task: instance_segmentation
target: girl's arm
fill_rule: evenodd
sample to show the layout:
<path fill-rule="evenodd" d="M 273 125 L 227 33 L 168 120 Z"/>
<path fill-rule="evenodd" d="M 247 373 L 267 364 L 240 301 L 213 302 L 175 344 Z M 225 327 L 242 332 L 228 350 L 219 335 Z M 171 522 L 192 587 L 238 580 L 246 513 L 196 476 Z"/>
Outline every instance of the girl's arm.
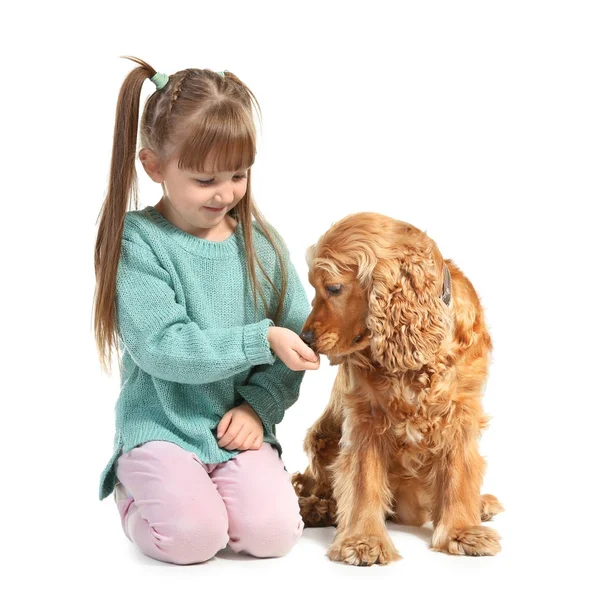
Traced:
<path fill-rule="evenodd" d="M 273 425 L 280 423 L 284 416 L 285 410 L 295 403 L 298 397 L 301 384 L 305 371 L 292 371 L 278 357 L 274 363 L 255 367 L 246 384 L 239 387 L 238 391 L 244 400 L 250 404 L 260 417 L 266 429 L 271 430 Z M 287 293 L 281 317 L 276 325 L 290 329 L 296 333 L 300 333 L 310 311 L 310 307 L 305 291 L 297 273 L 291 261 L 287 257 L 288 281 Z"/>
<path fill-rule="evenodd" d="M 124 238 L 122 242 L 122 251 L 118 267 L 117 288 L 117 306 L 119 333 L 134 362 L 144 371 L 157 378 L 185 384 L 203 384 L 228 378 L 254 366 L 273 362 L 274 358 L 267 339 L 268 328 L 274 323 L 269 319 L 243 326 L 202 329 L 187 316 L 185 307 L 177 303 L 169 274 L 161 265 L 148 245 Z"/>

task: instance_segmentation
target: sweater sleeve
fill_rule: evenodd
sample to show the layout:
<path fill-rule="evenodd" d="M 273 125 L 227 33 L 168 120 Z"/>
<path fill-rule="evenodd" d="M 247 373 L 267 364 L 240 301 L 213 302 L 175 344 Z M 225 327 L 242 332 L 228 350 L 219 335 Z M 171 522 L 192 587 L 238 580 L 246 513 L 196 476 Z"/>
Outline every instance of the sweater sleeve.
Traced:
<path fill-rule="evenodd" d="M 168 271 L 162 267 L 150 246 L 124 237 L 118 269 L 116 303 L 119 333 L 122 340 L 134 361 L 142 370 L 159 379 L 187 384 L 203 384 L 225 379 L 254 366 L 273 362 L 274 358 L 267 337 L 268 329 L 273 323 L 269 318 L 251 324 L 226 328 L 212 328 L 202 329 L 190 319 L 184 307 L 177 302 Z"/>
<path fill-rule="evenodd" d="M 305 371 L 292 371 L 277 357 L 274 363 L 255 367 L 246 384 L 238 388 L 239 395 L 257 412 L 267 430 L 271 430 L 274 425 L 281 422 L 287 409 L 296 402 Z M 310 308 L 306 293 L 292 262 L 287 258 L 288 280 L 288 286 L 284 305 L 281 317 L 276 325 L 290 329 L 296 333 L 300 333 L 309 313 Z"/>

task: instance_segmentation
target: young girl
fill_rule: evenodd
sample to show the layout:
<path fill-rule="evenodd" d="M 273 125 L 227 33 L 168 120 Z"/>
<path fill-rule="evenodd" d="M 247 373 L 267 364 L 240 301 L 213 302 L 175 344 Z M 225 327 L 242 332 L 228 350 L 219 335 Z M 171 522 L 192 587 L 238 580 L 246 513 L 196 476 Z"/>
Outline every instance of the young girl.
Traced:
<path fill-rule="evenodd" d="M 138 58 L 127 57 L 139 64 L 125 79 L 118 100 L 108 193 L 101 211 L 95 251 L 96 279 L 94 329 L 102 367 L 109 372 L 113 350 L 121 349 L 121 390 L 117 404 L 114 453 L 101 477 L 100 500 L 114 492 L 125 535 L 146 554 L 162 561 L 184 564 L 206 561 L 226 546 L 260 557 L 280 556 L 288 552 L 300 536 L 303 527 L 296 496 L 282 462 L 274 428 L 296 400 L 304 370 L 319 368 L 318 356 L 298 337 L 309 310 L 306 294 L 280 237 L 264 220 L 253 203 L 249 178 L 256 151 L 252 105 L 261 110 L 251 91 L 232 73 L 188 68 L 168 77 Z M 143 82 L 149 77 L 157 88 L 145 105 L 140 127 L 141 146 L 139 157 L 148 176 L 162 187 L 163 195 L 156 205 L 137 210 L 135 162 L 139 99 Z M 136 209 L 126 212 L 132 198 Z"/>

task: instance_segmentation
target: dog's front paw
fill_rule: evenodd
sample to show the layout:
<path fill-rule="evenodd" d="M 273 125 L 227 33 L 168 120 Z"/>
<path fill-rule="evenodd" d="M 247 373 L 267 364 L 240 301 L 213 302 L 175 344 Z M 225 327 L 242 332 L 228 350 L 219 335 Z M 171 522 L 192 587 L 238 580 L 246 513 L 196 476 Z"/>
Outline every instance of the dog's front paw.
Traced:
<path fill-rule="evenodd" d="M 456 555 L 481 556 L 491 556 L 497 554 L 501 549 L 500 542 L 500 535 L 493 529 L 483 526 L 470 526 L 470 527 L 454 530 L 445 535 L 437 529 L 434 535 L 432 543 L 432 549 L 438 551 Z"/>
<path fill-rule="evenodd" d="M 340 535 L 336 537 L 328 552 L 329 558 L 334 561 L 347 563 L 351 565 L 362 566 L 370 566 L 377 563 L 383 565 L 401 558 L 388 535 L 381 536 L 360 534 L 355 534 L 351 535 Z"/>

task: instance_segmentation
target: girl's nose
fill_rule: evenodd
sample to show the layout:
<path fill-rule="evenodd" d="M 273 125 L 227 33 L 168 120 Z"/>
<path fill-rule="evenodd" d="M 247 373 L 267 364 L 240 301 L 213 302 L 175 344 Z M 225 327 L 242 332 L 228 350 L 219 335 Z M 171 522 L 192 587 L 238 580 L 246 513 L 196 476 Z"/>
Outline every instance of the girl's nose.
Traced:
<path fill-rule="evenodd" d="M 234 200 L 234 190 L 232 181 L 222 183 L 217 192 L 216 197 L 221 202 L 227 204 L 231 204 Z"/>

